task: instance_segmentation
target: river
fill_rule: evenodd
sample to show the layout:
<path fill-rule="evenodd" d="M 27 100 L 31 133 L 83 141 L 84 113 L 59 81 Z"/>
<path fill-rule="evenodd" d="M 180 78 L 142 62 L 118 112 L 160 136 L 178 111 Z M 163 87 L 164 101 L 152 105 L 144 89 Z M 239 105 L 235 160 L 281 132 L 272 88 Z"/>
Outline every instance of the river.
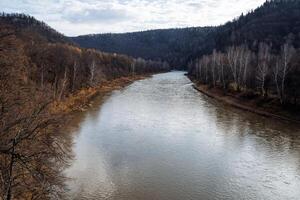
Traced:
<path fill-rule="evenodd" d="M 171 72 L 155 75 L 150 78 L 136 82 L 121 90 L 115 91 L 103 101 L 96 102 L 96 105 L 77 120 L 77 128 L 73 129 L 74 141 L 73 150 L 75 157 L 70 167 L 66 172 L 67 176 L 71 178 L 68 182 L 70 199 L 147 200 L 213 200 L 221 199 L 236 200 L 249 199 L 258 200 L 262 199 L 275 200 L 300 200 L 300 127 L 292 123 L 270 119 L 233 108 L 206 96 L 193 89 L 191 81 L 184 76 L 184 72 Z"/>

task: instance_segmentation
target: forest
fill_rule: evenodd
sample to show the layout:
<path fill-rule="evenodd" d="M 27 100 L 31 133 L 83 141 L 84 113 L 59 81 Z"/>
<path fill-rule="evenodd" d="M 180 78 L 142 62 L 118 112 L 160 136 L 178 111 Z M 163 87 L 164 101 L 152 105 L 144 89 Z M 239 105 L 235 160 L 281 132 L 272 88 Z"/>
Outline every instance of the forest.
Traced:
<path fill-rule="evenodd" d="M 69 39 L 83 47 L 94 48 L 105 51 L 110 52 L 122 53 L 136 57 L 141 57 L 149 59 L 163 60 L 168 62 L 173 68 L 182 69 L 186 69 L 187 63 L 203 55 L 211 54 L 214 49 L 224 51 L 231 46 L 238 46 L 246 44 L 253 51 L 257 52 L 258 48 L 258 43 L 264 42 L 272 45 L 272 50 L 279 52 L 282 46 L 286 41 L 288 36 L 292 38 L 293 45 L 296 49 L 300 47 L 300 38 L 299 34 L 300 28 L 300 2 L 296 0 L 270 0 L 265 2 L 262 6 L 241 15 L 235 19 L 220 26 L 202 27 L 196 27 L 177 29 L 154 30 L 130 33 L 116 34 L 99 34 L 83 35 Z"/>
<path fill-rule="evenodd" d="M 258 49 L 257 53 L 250 50 L 246 45 L 236 46 L 232 46 L 223 52 L 215 50 L 211 55 L 205 55 L 200 58 L 195 60 L 189 64 L 189 74 L 193 76 L 198 82 L 215 88 L 221 88 L 225 94 L 229 91 L 238 92 L 245 96 L 245 98 L 255 98 L 257 94 L 267 100 L 269 96 L 278 99 L 281 105 L 292 104 L 296 109 L 299 104 L 299 91 L 300 83 L 299 79 L 300 73 L 300 62 L 299 58 L 300 52 L 293 47 L 288 41 L 281 48 L 280 52 L 276 54 L 271 53 L 272 47 L 265 43 L 260 43 Z"/>
<path fill-rule="evenodd" d="M 0 19 L 0 113 L 1 118 L 0 123 L 0 199 L 59 199 L 63 197 L 64 179 L 62 171 L 68 160 L 68 145 L 66 137 L 60 130 L 64 117 L 64 113 L 55 112 L 52 105 L 83 89 L 100 85 L 105 81 L 110 81 L 120 77 L 169 71 L 169 66 L 166 62 L 162 62 L 129 57 L 124 55 L 104 53 L 93 49 L 84 49 L 74 45 L 70 40 L 45 24 L 36 20 L 32 17 L 22 14 L 1 14 Z"/>
<path fill-rule="evenodd" d="M 186 69 L 190 78 L 196 83 L 219 89 L 225 94 L 238 94 L 245 99 L 258 99 L 264 102 L 270 102 L 288 110 L 299 111 L 300 88 L 300 0 L 273 0 L 265 2 L 262 6 L 223 25 L 215 27 L 198 27 L 178 29 L 154 30 L 133 33 L 117 34 L 100 34 L 72 37 L 67 37 L 29 15 L 16 13 L 10 14 L 4 13 L 0 15 L 0 174 L 0 199 L 59 199 L 64 197 L 64 184 L 65 178 L 62 173 L 71 156 L 67 153 L 70 146 L 67 141 L 67 136 L 61 132 L 62 123 L 65 114 L 53 111 L 53 104 L 64 100 L 82 90 L 92 88 L 121 77 L 127 77 L 164 72 L 174 69 Z"/>
<path fill-rule="evenodd" d="M 73 42 L 78 44 L 83 47 L 98 49 L 107 52 L 114 52 L 126 54 L 135 57 L 141 57 L 147 59 L 159 60 L 168 62 L 173 68 L 179 69 L 183 69 L 192 56 L 197 54 L 208 53 L 211 45 L 213 47 L 213 41 L 206 40 L 208 35 L 215 29 L 212 27 L 192 27 L 194 28 L 189 28 L 157 30 L 144 31 L 131 33 L 115 34 L 96 34 L 79 36 L 70 38 Z"/>
<path fill-rule="evenodd" d="M 208 85 L 212 88 L 222 88 L 224 93 L 230 92 L 237 92 L 246 99 L 258 98 L 262 97 L 262 101 L 274 103 L 294 111 L 299 109 L 300 84 L 299 80 L 300 74 L 299 47 L 300 43 L 300 2 L 292 0 L 273 0 L 266 2 L 260 7 L 218 28 L 215 33 L 215 46 L 211 53 L 200 55 L 190 61 L 189 68 L 189 74 L 197 81 L 202 84 Z"/>
<path fill-rule="evenodd" d="M 189 75 L 204 84 L 208 84 L 214 87 L 221 87 L 225 91 L 231 89 L 234 91 L 246 91 L 260 94 L 263 98 L 272 97 L 279 100 L 281 105 L 291 104 L 295 105 L 299 105 L 299 70 L 300 26 L 300 2 L 296 0 L 271 0 L 265 2 L 263 5 L 223 25 L 214 27 L 199 27 L 179 29 L 156 30 L 132 33 L 118 34 L 98 34 L 74 37 L 70 38 L 73 42 L 85 47 L 91 47 L 111 52 L 120 52 L 131 55 L 168 61 L 173 68 L 182 69 L 187 69 L 188 66 Z"/>

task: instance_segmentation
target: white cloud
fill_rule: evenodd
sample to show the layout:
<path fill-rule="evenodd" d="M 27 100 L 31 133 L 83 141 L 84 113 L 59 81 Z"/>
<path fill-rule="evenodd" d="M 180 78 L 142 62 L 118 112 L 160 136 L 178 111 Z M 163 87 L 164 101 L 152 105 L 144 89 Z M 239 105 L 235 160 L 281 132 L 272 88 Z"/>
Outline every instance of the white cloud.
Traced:
<path fill-rule="evenodd" d="M 152 29 L 197 26 L 219 25 L 238 16 L 243 12 L 245 13 L 261 5 L 266 0 L 83 0 L 45 0 L 41 1 L 35 0 L 1 0 L 0 5 L 1 11 L 8 12 L 21 12 L 32 15 L 48 24 L 59 31 L 67 35 L 76 35 L 93 33 L 116 32 L 128 32 Z"/>

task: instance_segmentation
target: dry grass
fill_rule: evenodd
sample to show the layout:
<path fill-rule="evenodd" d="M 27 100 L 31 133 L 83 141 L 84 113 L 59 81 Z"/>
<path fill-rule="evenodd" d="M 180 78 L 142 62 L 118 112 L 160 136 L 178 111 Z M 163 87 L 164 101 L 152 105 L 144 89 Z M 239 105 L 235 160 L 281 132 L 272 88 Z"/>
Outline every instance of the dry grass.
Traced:
<path fill-rule="evenodd" d="M 67 114 L 73 112 L 80 111 L 84 111 L 90 106 L 90 102 L 97 96 L 106 94 L 114 90 L 120 89 L 128 85 L 137 80 L 140 80 L 150 76 L 146 76 L 136 75 L 137 76 L 123 77 L 119 78 L 109 81 L 105 81 L 103 82 L 99 85 L 95 87 L 91 87 L 82 89 L 80 91 L 73 94 L 61 101 L 57 101 L 53 103 L 51 111 L 54 113 L 62 113 Z"/>

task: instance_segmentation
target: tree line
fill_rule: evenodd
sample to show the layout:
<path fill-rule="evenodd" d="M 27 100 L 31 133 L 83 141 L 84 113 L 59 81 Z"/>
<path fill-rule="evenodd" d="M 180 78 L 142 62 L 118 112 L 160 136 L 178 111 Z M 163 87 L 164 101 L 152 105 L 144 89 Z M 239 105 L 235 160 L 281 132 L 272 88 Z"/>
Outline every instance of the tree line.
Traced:
<path fill-rule="evenodd" d="M 122 53 L 136 57 L 142 57 L 147 59 L 166 60 L 173 68 L 186 69 L 187 63 L 192 60 L 197 59 L 200 55 L 211 54 L 214 49 L 224 51 L 230 46 L 238 46 L 246 44 L 254 51 L 251 47 L 254 42 L 261 42 L 272 43 L 272 48 L 280 49 L 288 37 L 294 38 L 292 42 L 295 48 L 300 48 L 300 25 L 299 21 L 300 17 L 300 1 L 296 0 L 268 0 L 261 6 L 245 14 L 241 14 L 239 17 L 220 26 L 202 27 L 194 27 L 179 29 L 175 29 L 155 30 L 139 32 L 119 34 L 93 34 L 69 38 L 76 43 L 83 47 L 94 48 L 104 51 Z"/>
<path fill-rule="evenodd" d="M 116 52 L 136 57 L 140 57 L 147 59 L 166 61 L 174 68 L 182 69 L 192 54 L 198 52 L 202 47 L 204 43 L 207 43 L 206 37 L 213 29 L 213 27 L 196 27 L 192 28 L 188 28 L 144 31 L 131 33 L 111 34 L 94 34 L 75 37 L 70 38 L 73 42 L 78 44 L 83 47 L 96 49 L 107 52 Z"/>
<path fill-rule="evenodd" d="M 61 37 L 56 37 L 53 31 L 42 23 L 37 23 L 35 19 L 24 15 L 1 15 L 0 20 L 0 140 L 0 199 L 6 200 L 15 199 L 63 199 L 65 192 L 65 179 L 63 172 L 70 158 L 70 143 L 67 135 L 61 131 L 61 126 L 65 120 L 63 113 L 57 113 L 50 107 L 54 101 L 59 101 L 83 89 L 100 85 L 105 81 L 109 81 L 120 77 L 159 72 L 169 71 L 169 63 L 129 57 L 124 55 L 104 53 L 91 49 L 83 49 L 66 42 L 62 42 Z"/>
<path fill-rule="evenodd" d="M 228 47 L 225 52 L 214 50 L 212 54 L 205 55 L 193 61 L 189 65 L 189 73 L 200 83 L 209 85 L 212 87 L 217 87 L 222 88 L 224 93 L 228 92 L 230 90 L 240 92 L 251 92 L 254 94 L 258 94 L 264 98 L 275 97 L 279 100 L 280 104 L 292 104 L 296 105 L 299 103 L 300 87 L 300 83 L 299 79 L 300 75 L 300 62 L 299 57 L 300 53 L 299 49 L 296 50 L 291 43 L 287 42 L 281 46 L 280 51 L 278 52 L 272 48 L 272 45 L 262 42 L 258 44 L 256 52 L 251 50 L 247 45 L 234 46 Z"/>
<path fill-rule="evenodd" d="M 80 48 L 64 44 L 48 44 L 45 46 L 35 45 L 29 48 L 29 52 L 31 60 L 36 67 L 36 71 L 32 74 L 32 79 L 42 87 L 42 88 L 48 85 L 53 90 L 53 98 L 60 100 L 66 95 L 84 87 L 92 87 L 101 84 L 101 82 L 114 79 L 119 77 L 140 74 L 153 73 L 167 71 L 169 70 L 169 66 L 167 62 L 162 62 L 149 60 L 145 60 L 141 58 L 136 59 L 124 55 L 112 54 L 101 52 L 91 49 L 80 49 Z"/>
<path fill-rule="evenodd" d="M 46 40 L 50 42 L 52 42 L 71 43 L 71 42 L 68 38 L 51 27 L 45 23 L 41 21 L 37 20 L 33 17 L 29 15 L 27 15 L 23 13 L 6 13 L 2 12 L 1 14 L 0 12 L 0 18 L 1 22 L 14 26 L 15 32 L 17 34 L 18 34 L 23 37 L 30 37 L 29 33 L 33 33 L 35 32 L 40 34 L 33 34 L 32 38 L 33 37 L 42 37 Z"/>

